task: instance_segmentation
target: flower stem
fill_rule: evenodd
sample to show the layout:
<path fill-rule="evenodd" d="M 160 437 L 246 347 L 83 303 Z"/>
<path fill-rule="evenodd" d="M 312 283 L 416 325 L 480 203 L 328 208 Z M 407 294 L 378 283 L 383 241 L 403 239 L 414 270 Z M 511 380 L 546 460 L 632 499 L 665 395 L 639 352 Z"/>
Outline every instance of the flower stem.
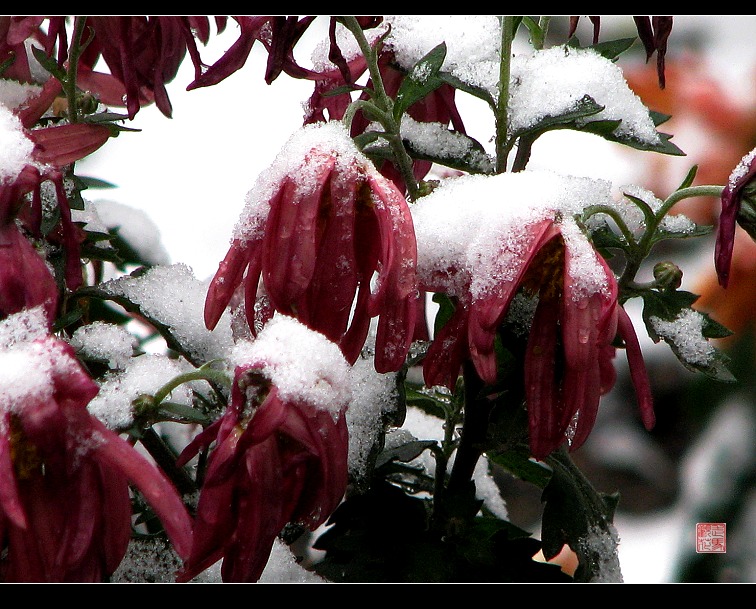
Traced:
<path fill-rule="evenodd" d="M 502 20 L 501 33 L 501 43 L 499 73 L 498 99 L 495 118 L 496 126 L 496 173 L 502 173 L 506 170 L 509 148 L 507 140 L 508 134 L 508 110 L 510 75 L 511 59 L 511 53 L 513 37 L 514 20 L 513 16 L 504 16 Z"/>
<path fill-rule="evenodd" d="M 68 115 L 70 123 L 77 123 L 79 119 L 77 88 L 77 76 L 79 59 L 87 44 L 82 44 L 82 40 L 86 25 L 87 16 L 80 16 L 75 18 L 74 23 L 74 29 L 69 50 L 69 57 L 67 71 L 67 76 L 63 85 L 68 105 Z"/>
<path fill-rule="evenodd" d="M 139 440 L 156 462 L 160 468 L 170 479 L 174 484 L 179 492 L 183 494 L 192 494 L 197 490 L 197 486 L 188 473 L 183 468 L 176 466 L 176 456 L 170 448 L 151 426 L 143 431 Z"/>
<path fill-rule="evenodd" d="M 374 95 L 372 103 L 380 111 L 375 114 L 386 134 L 386 138 L 393 152 L 395 161 L 405 183 L 409 198 L 413 200 L 417 199 L 420 193 L 418 184 L 414 176 L 412 160 L 405 148 L 401 136 L 399 123 L 393 116 L 393 101 L 386 92 L 378 65 L 378 55 L 368 42 L 360 25 L 354 16 L 345 16 L 342 21 L 354 36 L 365 58 L 373 88 Z"/>
<path fill-rule="evenodd" d="M 462 491 L 469 483 L 472 478 L 475 467 L 483 451 L 488 430 L 489 417 L 494 403 L 481 395 L 484 385 L 474 368 L 472 361 L 468 360 L 463 363 L 463 373 L 465 385 L 465 410 L 463 428 L 449 482 L 447 490 L 451 493 Z"/>
<path fill-rule="evenodd" d="M 170 394 L 175 389 L 182 384 L 189 382 L 200 380 L 205 380 L 211 382 L 215 382 L 227 385 L 231 384 L 231 379 L 226 372 L 212 369 L 207 366 L 213 362 L 208 362 L 201 367 L 193 371 L 179 375 L 174 378 L 159 389 L 154 395 L 154 402 L 155 406 L 159 406 Z"/>

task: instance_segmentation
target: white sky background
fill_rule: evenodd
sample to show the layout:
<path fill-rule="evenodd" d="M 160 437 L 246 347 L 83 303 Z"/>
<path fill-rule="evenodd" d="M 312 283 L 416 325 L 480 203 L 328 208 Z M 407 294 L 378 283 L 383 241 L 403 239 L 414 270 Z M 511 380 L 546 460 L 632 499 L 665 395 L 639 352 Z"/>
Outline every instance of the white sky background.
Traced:
<path fill-rule="evenodd" d="M 166 118 L 154 107 L 143 108 L 128 126 L 141 129 L 139 133 L 124 132 L 90 158 L 78 164 L 78 174 L 104 179 L 119 186 L 113 190 L 91 190 L 84 193 L 88 200 L 109 199 L 143 210 L 156 223 L 172 262 L 186 262 L 200 280 L 210 277 L 227 251 L 230 235 L 244 204 L 245 196 L 259 174 L 270 164 L 288 138 L 301 126 L 303 115 L 302 103 L 310 97 L 313 85 L 310 81 L 292 79 L 283 74 L 269 86 L 263 81 L 267 54 L 257 42 L 244 68 L 216 86 L 186 92 L 185 88 L 193 78 L 193 67 L 188 57 L 168 90 L 173 107 L 173 119 Z M 756 63 L 756 44 L 751 39 L 756 27 L 756 15 L 742 16 L 676 16 L 670 43 L 670 55 L 674 52 L 675 39 L 686 31 L 700 28 L 709 49 L 709 59 L 733 93 L 754 86 L 753 68 Z M 622 519 L 616 523 L 621 538 L 620 555 L 624 578 L 627 583 L 657 583 L 670 577 L 669 562 L 678 550 L 674 515 L 670 512 L 647 519 Z M 560 172 L 607 179 L 623 184 L 628 175 L 628 154 L 595 136 L 563 131 L 549 136 L 548 145 L 535 146 L 530 168 L 550 167 Z M 476 124 L 476 115 L 489 120 L 488 109 L 472 112 L 461 95 L 460 110 L 469 132 L 486 146 L 493 132 L 488 122 Z M 226 32 L 199 51 L 209 64 L 236 40 L 236 24 L 230 20 Z M 632 21 L 630 16 L 602 17 L 602 41 L 611 39 L 612 19 Z M 323 17 L 320 29 L 312 25 L 302 46 L 317 43 L 328 21 Z M 581 20 L 581 41 L 588 42 L 590 23 L 586 17 Z M 685 151 L 687 135 L 675 132 L 673 141 Z M 297 51 L 298 60 L 309 66 L 309 51 Z M 681 180 L 689 168 L 690 161 L 679 159 Z M 580 155 L 566 150 L 577 142 L 585 143 Z"/>

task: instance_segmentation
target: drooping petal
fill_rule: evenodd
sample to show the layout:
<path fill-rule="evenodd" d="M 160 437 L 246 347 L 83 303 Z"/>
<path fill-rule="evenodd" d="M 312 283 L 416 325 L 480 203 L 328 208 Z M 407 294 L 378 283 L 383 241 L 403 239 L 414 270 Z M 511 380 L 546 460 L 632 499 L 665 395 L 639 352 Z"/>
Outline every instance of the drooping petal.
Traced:
<path fill-rule="evenodd" d="M 722 287 L 726 288 L 729 282 L 729 276 L 738 215 L 741 205 L 742 189 L 756 177 L 756 148 L 743 157 L 730 176 L 721 196 L 721 210 L 715 246 L 715 266 L 719 282 Z"/>
<path fill-rule="evenodd" d="M 204 311 L 204 319 L 206 327 L 211 330 L 215 328 L 231 299 L 236 288 L 241 284 L 245 269 L 249 263 L 250 256 L 255 243 L 251 241 L 243 241 L 239 239 L 235 239 L 210 283 L 206 297 Z"/>
<path fill-rule="evenodd" d="M 322 230 L 313 277 L 306 295 L 308 317 L 301 319 L 305 324 L 322 333 L 332 341 L 338 342 L 346 331 L 358 285 L 358 274 L 355 235 L 355 208 L 358 184 L 356 172 L 350 172 L 345 175 L 333 176 L 330 185 L 330 206 L 326 207 L 321 215 Z"/>
<path fill-rule="evenodd" d="M 647 430 L 651 430 L 655 424 L 655 415 L 651 388 L 637 335 L 631 320 L 625 309 L 618 305 L 618 332 L 625 343 L 631 378 L 633 383 L 643 424 Z"/>
<path fill-rule="evenodd" d="M 51 326 L 56 315 L 59 295 L 57 283 L 46 263 L 31 244 L 18 229 L 14 223 L 0 228 L 0 316 L 4 317 L 23 310 L 43 306 Z"/>
<path fill-rule="evenodd" d="M 276 310 L 288 314 L 296 314 L 291 305 L 308 289 L 314 270 L 317 250 L 318 220 L 323 191 L 328 185 L 329 177 L 335 163 L 335 158 L 316 153 L 303 169 L 308 178 L 304 183 L 295 180 L 290 175 L 285 178 L 280 202 L 271 208 L 266 225 L 262 257 L 262 276 L 268 294 Z"/>
<path fill-rule="evenodd" d="M 27 521 L 19 494 L 16 481 L 11 453 L 9 433 L 5 430 L 10 426 L 9 413 L 0 413 L 1 418 L 0 423 L 0 510 L 0 521 L 7 517 L 13 526 L 23 529 L 27 528 Z"/>
<path fill-rule="evenodd" d="M 556 351 L 559 313 L 559 303 L 552 301 L 540 301 L 537 307 L 526 349 L 524 372 L 525 391 L 529 421 L 530 446 L 533 456 L 538 459 L 543 459 L 564 441 L 564 430 L 561 425 L 562 412 L 564 408 L 556 375 L 557 355 Z"/>
<path fill-rule="evenodd" d="M 28 132 L 28 136 L 35 144 L 34 158 L 40 162 L 60 168 L 84 158 L 97 150 L 109 139 L 111 134 L 108 128 L 104 126 L 85 123 L 72 124 L 35 129 Z"/>
<path fill-rule="evenodd" d="M 105 427 L 101 422 L 93 417 L 88 417 L 93 435 L 102 441 L 94 448 L 99 456 L 126 476 L 138 488 L 160 519 L 178 555 L 183 559 L 188 558 L 191 547 L 191 523 L 187 510 L 172 484 L 162 472 L 140 455 L 124 440 Z"/>
<path fill-rule="evenodd" d="M 380 312 L 377 332 L 375 365 L 378 372 L 397 371 L 403 364 L 412 341 L 418 309 L 417 304 L 419 296 L 416 271 L 417 261 L 417 249 L 412 218 L 406 200 L 391 183 L 376 174 L 368 173 L 367 183 L 376 200 L 374 208 L 381 234 L 381 243 L 387 242 L 382 251 L 381 267 L 377 281 L 379 287 L 371 297 L 370 305 L 374 313 Z"/>
<path fill-rule="evenodd" d="M 467 341 L 468 308 L 460 304 L 446 323 L 436 333 L 423 361 L 423 375 L 425 384 L 430 387 L 435 386 L 444 386 L 453 392 L 463 362 L 469 353 Z"/>

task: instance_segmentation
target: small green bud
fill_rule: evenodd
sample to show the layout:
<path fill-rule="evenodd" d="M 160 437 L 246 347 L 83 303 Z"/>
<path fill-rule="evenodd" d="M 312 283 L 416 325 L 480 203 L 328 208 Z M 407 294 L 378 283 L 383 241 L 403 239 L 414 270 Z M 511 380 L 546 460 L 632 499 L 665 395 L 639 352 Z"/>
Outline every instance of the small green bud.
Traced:
<path fill-rule="evenodd" d="M 654 278 L 657 284 L 661 289 L 666 290 L 673 291 L 677 289 L 681 286 L 683 273 L 679 267 L 671 262 L 667 261 L 658 263 L 654 267 L 653 272 Z"/>

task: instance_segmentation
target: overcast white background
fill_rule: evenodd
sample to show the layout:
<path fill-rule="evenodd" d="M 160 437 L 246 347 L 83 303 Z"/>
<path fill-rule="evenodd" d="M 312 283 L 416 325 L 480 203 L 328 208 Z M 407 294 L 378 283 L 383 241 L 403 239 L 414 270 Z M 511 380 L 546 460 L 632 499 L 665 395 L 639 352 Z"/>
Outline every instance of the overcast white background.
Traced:
<path fill-rule="evenodd" d="M 141 129 L 140 133 L 125 132 L 78 166 L 78 173 L 103 179 L 118 185 L 117 190 L 90 190 L 84 195 L 91 200 L 107 198 L 145 211 L 158 227 L 171 261 L 187 263 L 200 280 L 213 274 L 227 250 L 230 234 L 244 203 L 244 197 L 261 171 L 272 161 L 282 145 L 302 123 L 302 104 L 311 95 L 312 83 L 283 75 L 270 86 L 263 81 L 266 53 L 258 43 L 243 69 L 214 87 L 185 92 L 185 87 L 193 78 L 193 69 L 188 58 L 168 90 L 173 106 L 173 119 L 166 118 L 154 107 L 143 108 L 128 126 Z M 685 31 L 697 31 L 707 45 L 708 59 L 731 91 L 746 91 L 754 85 L 756 16 L 676 16 L 670 44 Z M 671 574 L 669 564 L 678 551 L 681 533 L 674 511 L 669 511 L 646 518 L 623 518 L 616 521 L 621 539 L 620 558 L 626 583 L 655 583 L 667 581 Z M 595 136 L 583 136 L 584 150 L 579 156 L 565 153 L 567 145 L 575 145 L 575 139 L 564 140 L 564 147 L 554 138 L 547 150 L 539 150 L 532 163 L 558 164 L 562 172 L 622 181 L 628 176 L 627 158 Z M 227 32 L 199 52 L 210 62 L 236 39 L 236 25 L 230 20 Z M 489 124 L 476 125 L 474 117 L 466 116 L 463 100 L 461 112 L 471 133 L 484 141 L 491 133 Z M 324 30 L 315 28 L 304 44 L 311 45 Z M 687 134 L 675 134 L 674 142 L 685 149 Z M 681 159 L 681 177 L 689 168 Z M 611 18 L 606 17 L 604 23 L 608 36 Z M 307 54 L 297 56 L 307 64 Z"/>

